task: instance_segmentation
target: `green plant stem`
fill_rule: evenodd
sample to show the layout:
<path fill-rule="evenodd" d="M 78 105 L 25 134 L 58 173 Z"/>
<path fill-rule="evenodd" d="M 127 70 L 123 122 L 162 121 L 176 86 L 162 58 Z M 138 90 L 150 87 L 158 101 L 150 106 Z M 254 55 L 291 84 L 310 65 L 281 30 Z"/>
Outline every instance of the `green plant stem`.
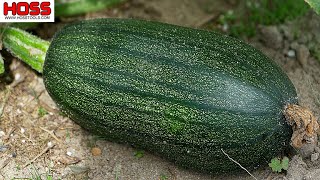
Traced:
<path fill-rule="evenodd" d="M 1 37 L 3 45 L 8 51 L 16 57 L 20 59 L 37 71 L 42 74 L 43 65 L 45 58 L 46 52 L 48 48 L 50 43 L 47 41 L 41 39 L 25 31 L 17 28 L 9 27 L 4 28 L 0 29 L 1 33 Z"/>
<path fill-rule="evenodd" d="M 55 3 L 55 15 L 56 17 L 60 17 L 73 16 L 90 12 L 93 12 L 101 10 L 124 2 L 127 0 L 73 0 L 69 1 L 61 0 L 56 2 Z"/>
<path fill-rule="evenodd" d="M 4 73 L 5 70 L 4 65 L 3 59 L 0 53 L 0 75 Z"/>

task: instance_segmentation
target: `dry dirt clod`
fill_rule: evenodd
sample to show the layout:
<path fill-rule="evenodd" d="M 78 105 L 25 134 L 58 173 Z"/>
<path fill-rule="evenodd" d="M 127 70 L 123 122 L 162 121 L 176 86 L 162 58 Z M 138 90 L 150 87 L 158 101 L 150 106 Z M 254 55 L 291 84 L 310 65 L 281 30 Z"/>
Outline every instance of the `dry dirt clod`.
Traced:
<path fill-rule="evenodd" d="M 307 171 L 307 165 L 302 159 L 300 156 L 294 156 L 289 163 L 289 167 L 287 171 L 287 175 L 286 178 L 290 180 L 302 180 Z"/>
<path fill-rule="evenodd" d="M 307 65 L 308 59 L 310 55 L 310 51 L 309 50 L 305 45 L 301 44 L 299 44 L 299 43 L 295 41 L 290 44 L 290 49 L 291 47 L 294 51 L 295 49 L 297 59 L 300 64 L 304 67 Z"/>
<path fill-rule="evenodd" d="M 303 179 L 306 180 L 319 180 L 320 174 L 320 169 L 315 169 L 313 170 L 312 170 L 308 173 L 305 175 Z"/>
<path fill-rule="evenodd" d="M 319 125 L 315 117 L 311 111 L 306 108 L 293 104 L 289 104 L 286 108 L 284 113 L 289 126 L 290 124 L 293 130 L 293 134 L 291 140 L 291 145 L 295 148 L 299 149 L 303 147 L 303 146 L 307 144 L 312 144 L 310 145 L 315 146 L 317 143 L 317 136 L 319 132 Z"/>
<path fill-rule="evenodd" d="M 315 151 L 316 144 L 310 143 L 306 143 L 301 146 L 303 147 L 301 147 L 298 149 L 297 149 L 299 153 L 302 157 L 303 158 L 307 158 L 311 159 L 310 158 Z"/>
<path fill-rule="evenodd" d="M 310 52 L 308 48 L 304 45 L 299 45 L 299 47 L 297 49 L 297 59 L 304 68 L 307 65 L 308 59 L 310 55 Z"/>
<path fill-rule="evenodd" d="M 90 168 L 86 166 L 82 166 L 70 165 L 69 167 L 74 174 L 79 174 L 84 173 L 90 171 Z"/>
<path fill-rule="evenodd" d="M 98 147 L 93 147 L 91 150 L 92 155 L 95 156 L 100 156 L 102 153 L 101 149 Z"/>
<path fill-rule="evenodd" d="M 297 50 L 299 46 L 298 42 L 294 41 L 290 44 L 290 48 L 295 49 L 293 50 Z"/>
<path fill-rule="evenodd" d="M 293 41 L 294 39 L 294 34 L 290 31 L 292 31 L 290 27 L 286 25 L 280 25 L 280 29 L 282 32 L 284 36 L 284 38 L 290 41 Z"/>
<path fill-rule="evenodd" d="M 311 161 L 313 162 L 317 161 L 319 157 L 319 153 L 314 153 L 312 154 L 311 155 Z"/>
<path fill-rule="evenodd" d="M 64 156 L 59 157 L 58 161 L 61 163 L 65 164 L 66 165 L 75 164 L 81 161 L 81 159 L 77 157 L 71 157 L 66 155 L 62 155 Z"/>
<path fill-rule="evenodd" d="M 276 26 L 262 26 L 260 27 L 261 39 L 267 47 L 275 49 L 279 49 L 282 48 L 283 44 L 283 37 L 282 35 Z"/>

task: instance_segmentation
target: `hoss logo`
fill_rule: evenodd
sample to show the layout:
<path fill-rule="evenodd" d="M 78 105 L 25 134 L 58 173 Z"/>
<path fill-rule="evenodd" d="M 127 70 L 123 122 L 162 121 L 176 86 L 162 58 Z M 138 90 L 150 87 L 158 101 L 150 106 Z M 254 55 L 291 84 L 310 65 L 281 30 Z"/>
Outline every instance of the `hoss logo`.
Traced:
<path fill-rule="evenodd" d="M 54 0 L 0 0 L 0 22 L 54 22 Z"/>
<path fill-rule="evenodd" d="M 51 13 L 50 2 L 29 2 L 31 3 L 25 2 L 17 2 L 19 3 L 14 2 L 13 1 L 11 5 L 7 2 L 5 2 L 3 8 L 3 14 L 6 15 L 8 15 L 10 11 L 12 15 L 50 15 Z"/>

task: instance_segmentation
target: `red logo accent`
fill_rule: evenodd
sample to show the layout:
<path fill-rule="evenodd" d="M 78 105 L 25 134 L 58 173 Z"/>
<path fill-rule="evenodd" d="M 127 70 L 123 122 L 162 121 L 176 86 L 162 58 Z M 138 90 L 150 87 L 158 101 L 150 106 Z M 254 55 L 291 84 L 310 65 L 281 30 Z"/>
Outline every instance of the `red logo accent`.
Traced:
<path fill-rule="evenodd" d="M 27 15 L 31 15 L 35 16 L 40 15 L 50 15 L 51 13 L 50 2 L 40 2 L 42 3 L 36 2 L 30 2 L 32 3 L 24 2 L 19 2 L 17 3 L 13 2 L 10 6 L 6 1 L 4 4 L 4 10 L 3 14 L 8 16 L 8 12 L 11 11 L 12 15 L 20 15 L 22 16 Z"/>

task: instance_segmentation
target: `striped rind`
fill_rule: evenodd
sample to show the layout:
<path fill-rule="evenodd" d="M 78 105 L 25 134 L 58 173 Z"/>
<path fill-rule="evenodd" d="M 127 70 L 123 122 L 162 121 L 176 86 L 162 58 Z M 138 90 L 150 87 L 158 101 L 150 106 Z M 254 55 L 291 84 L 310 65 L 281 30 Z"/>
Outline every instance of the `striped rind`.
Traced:
<path fill-rule="evenodd" d="M 288 146 L 291 133 L 290 127 L 286 124 L 282 113 L 284 106 L 289 103 L 297 103 L 297 96 L 294 86 L 282 70 L 271 60 L 254 48 L 236 39 L 216 33 L 155 22 L 129 19 L 97 19 L 78 22 L 65 27 L 55 35 L 47 52 L 43 74 L 46 87 L 50 95 L 69 116 L 83 127 L 116 142 L 127 143 L 156 153 L 182 166 L 213 173 L 220 173 L 233 171 L 241 169 L 222 154 L 223 150 L 245 167 L 249 169 L 265 164 Z"/>

